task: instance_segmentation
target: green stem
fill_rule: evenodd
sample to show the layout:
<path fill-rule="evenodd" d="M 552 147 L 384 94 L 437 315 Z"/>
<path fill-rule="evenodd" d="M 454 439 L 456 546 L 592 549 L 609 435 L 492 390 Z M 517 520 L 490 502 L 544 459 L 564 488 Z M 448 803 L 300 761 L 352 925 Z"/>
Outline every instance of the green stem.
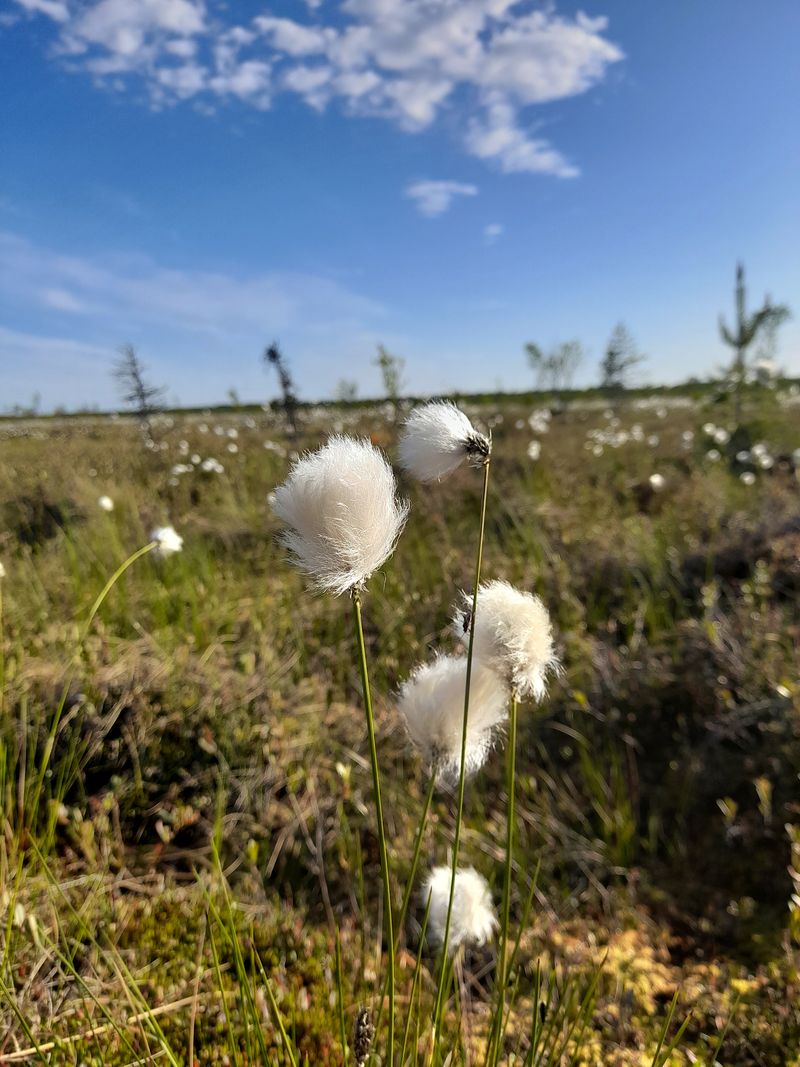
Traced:
<path fill-rule="evenodd" d="M 425 801 L 416 832 L 416 837 L 411 866 L 399 913 L 395 923 L 396 935 L 394 948 L 395 956 L 398 951 L 407 912 L 413 892 L 424 833 L 432 801 L 436 783 L 435 773 L 431 775 Z M 387 992 L 388 974 L 382 997 L 376 1016 L 375 1026 L 376 1032 L 379 1027 L 382 1014 L 383 1004 Z"/>
<path fill-rule="evenodd" d="M 381 795 L 380 777 L 375 732 L 375 727 L 361 612 L 361 597 L 358 589 L 354 589 L 352 595 L 354 617 L 359 653 L 369 743 L 380 857 L 381 875 L 383 884 L 386 931 L 386 941 L 389 954 L 388 986 L 389 990 L 388 1047 L 388 1065 L 392 1067 L 394 1060 L 395 990 L 395 962 L 391 883 Z"/>
<path fill-rule="evenodd" d="M 54 746 L 56 734 L 63 714 L 70 688 L 76 669 L 76 663 L 95 618 L 99 610 L 112 588 L 129 567 L 139 559 L 157 547 L 157 541 L 152 541 L 132 554 L 121 564 L 107 581 L 95 600 L 79 636 L 75 659 L 67 677 L 48 735 L 41 766 L 38 774 L 29 809 L 29 819 L 34 820 L 40 801 L 42 789 Z"/>
<path fill-rule="evenodd" d="M 516 693 L 512 691 L 509 716 L 509 732 L 507 750 L 507 828 L 504 884 L 501 917 L 500 944 L 500 953 L 497 977 L 498 1000 L 496 1025 L 493 1036 L 495 1041 L 494 1058 L 490 1061 L 496 1065 L 499 1059 L 503 1035 L 503 1019 L 507 981 L 508 943 L 512 878 L 515 813 L 515 778 L 518 699 Z"/>
<path fill-rule="evenodd" d="M 452 869 L 448 905 L 442 947 L 442 954 L 433 1019 L 431 1063 L 436 1052 L 443 1009 L 447 969 L 446 964 L 450 931 L 463 816 L 466 776 L 466 752 L 476 613 L 482 564 L 490 468 L 490 457 L 487 457 L 484 467 L 479 533 L 468 647 L 464 707 L 461 742 L 457 811 L 454 835 Z"/>

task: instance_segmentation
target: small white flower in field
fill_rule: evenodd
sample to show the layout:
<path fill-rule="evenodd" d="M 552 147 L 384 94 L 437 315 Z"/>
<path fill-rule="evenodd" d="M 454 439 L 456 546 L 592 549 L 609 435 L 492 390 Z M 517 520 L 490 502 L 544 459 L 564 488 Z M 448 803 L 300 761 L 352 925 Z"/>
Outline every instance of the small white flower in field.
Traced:
<path fill-rule="evenodd" d="M 752 455 L 750 451 L 746 449 L 740 451 L 736 454 L 736 458 L 737 462 L 742 463 L 746 463 L 750 461 Z"/>
<path fill-rule="evenodd" d="M 752 452 L 754 456 L 758 458 L 769 453 L 766 444 L 763 442 L 758 442 L 752 446 Z"/>
<path fill-rule="evenodd" d="M 198 453 L 194 453 L 190 458 L 191 463 L 195 466 L 199 465 L 201 462 L 201 457 Z"/>
<path fill-rule="evenodd" d="M 798 448 L 793 451 L 793 460 L 796 465 L 800 466 L 800 448 Z"/>
<path fill-rule="evenodd" d="M 602 445 L 598 443 L 592 447 L 592 452 L 595 457 L 599 457 L 602 456 L 604 450 Z"/>
<path fill-rule="evenodd" d="M 459 778 L 467 661 L 466 657 L 441 655 L 429 664 L 419 666 L 400 689 L 398 706 L 411 740 L 438 777 L 453 781 Z M 472 667 L 465 762 L 465 772 L 471 774 L 480 769 L 492 748 L 507 713 L 508 691 L 495 672 L 475 660 Z"/>
<path fill-rule="evenodd" d="M 706 453 L 706 457 L 709 461 L 714 462 L 718 461 L 721 457 L 720 453 L 717 449 L 713 448 Z"/>
<path fill-rule="evenodd" d="M 171 469 L 172 476 L 176 478 L 184 474 L 192 472 L 192 465 L 180 463 L 174 465 Z"/>
<path fill-rule="evenodd" d="M 525 421 L 521 419 L 517 419 L 515 423 L 515 427 L 518 431 L 524 429 L 525 425 Z"/>
<path fill-rule="evenodd" d="M 88 472 L 89 477 L 94 478 L 97 476 L 97 470 L 94 468 L 90 468 Z"/>
<path fill-rule="evenodd" d="M 541 442 L 537 440 L 532 440 L 527 449 L 527 457 L 533 461 L 539 460 L 541 454 Z"/>
<path fill-rule="evenodd" d="M 100 509 L 106 512 L 110 512 L 114 510 L 114 503 L 111 497 L 107 495 L 101 495 L 97 502 Z"/>
<path fill-rule="evenodd" d="M 456 871 L 454 886 L 450 928 L 447 948 L 452 954 L 461 944 L 472 943 L 479 946 L 489 942 L 499 925 L 493 906 L 490 889 L 485 879 L 472 868 L 463 868 Z M 444 941 L 452 877 L 452 868 L 441 865 L 432 869 L 425 881 L 421 895 L 421 903 L 424 909 L 430 900 L 428 927 L 432 941 L 441 945 Z"/>
<path fill-rule="evenodd" d="M 656 414 L 659 419 L 663 419 L 666 418 L 668 413 L 667 408 L 662 406 L 656 409 Z"/>
<path fill-rule="evenodd" d="M 688 445 L 692 443 L 694 439 L 694 432 L 691 430 L 687 430 L 683 432 L 682 437 L 684 444 Z"/>
<path fill-rule="evenodd" d="M 474 657 L 481 663 L 494 669 L 521 698 L 532 696 L 541 701 L 546 691 L 546 681 L 549 674 L 560 669 L 553 645 L 552 624 L 547 610 L 538 596 L 518 590 L 505 581 L 491 581 L 479 586 L 476 619 L 471 616 L 472 596 L 463 593 L 463 607 L 456 610 L 453 620 L 454 632 L 468 648 L 470 628 L 475 625 Z"/>
<path fill-rule="evenodd" d="M 183 546 L 183 539 L 175 530 L 172 526 L 156 527 L 151 534 L 151 541 L 158 543 L 153 552 L 162 558 L 171 555 L 180 552 Z"/>
<path fill-rule="evenodd" d="M 202 423 L 198 425 L 198 429 L 201 434 L 205 434 L 209 432 L 209 428 L 206 423 Z"/>
<path fill-rule="evenodd" d="M 659 473 L 652 473 L 649 478 L 649 483 L 654 492 L 660 492 L 664 489 L 666 482 L 664 476 Z"/>
<path fill-rule="evenodd" d="M 474 428 L 466 415 L 450 402 L 433 402 L 413 410 L 405 423 L 399 442 L 399 454 L 401 466 L 422 482 L 439 480 L 452 472 L 466 459 L 474 465 L 482 465 L 487 461 L 491 451 L 490 440 Z"/>
<path fill-rule="evenodd" d="M 224 427 L 220 425 L 216 425 L 213 429 L 214 434 L 218 436 L 223 436 L 225 433 Z"/>
<path fill-rule="evenodd" d="M 239 450 L 237 444 L 232 441 L 227 445 L 227 451 L 232 454 L 236 454 Z"/>
<path fill-rule="evenodd" d="M 215 473 L 220 474 L 224 472 L 224 466 L 219 461 L 214 458 L 206 458 L 200 465 L 202 471 L 206 473 Z"/>
<path fill-rule="evenodd" d="M 189 443 L 183 438 L 179 443 L 178 447 L 179 453 L 182 457 L 188 455 L 189 449 Z"/>
<path fill-rule="evenodd" d="M 767 454 L 764 454 L 760 456 L 759 455 L 758 460 L 759 466 L 763 469 L 767 470 L 771 469 L 774 465 L 774 461 L 772 457 Z"/>
<path fill-rule="evenodd" d="M 649 446 L 654 448 L 658 446 L 660 439 L 657 434 L 652 434 L 647 438 L 647 442 Z"/>
<path fill-rule="evenodd" d="M 724 445 L 728 443 L 730 439 L 730 435 L 728 431 L 723 428 L 716 428 L 712 436 L 715 442 L 720 445 Z"/>
<path fill-rule="evenodd" d="M 704 424 L 702 428 L 704 433 L 708 436 L 712 437 L 716 431 L 716 427 L 714 423 L 709 422 Z"/>
<path fill-rule="evenodd" d="M 394 474 L 383 454 L 368 441 L 334 435 L 322 448 L 297 460 L 284 483 L 276 489 L 271 505 L 274 512 L 288 526 L 282 541 L 292 553 L 298 566 L 310 575 L 319 587 L 338 595 L 364 582 L 392 553 L 408 513 L 408 505 L 398 499 Z"/>
<path fill-rule="evenodd" d="M 755 473 L 751 471 L 745 471 L 740 475 L 740 479 L 746 486 L 751 486 L 755 483 L 756 479 Z"/>
<path fill-rule="evenodd" d="M 0 562 L 0 579 L 2 579 L 6 577 L 6 570 L 2 562 Z"/>
<path fill-rule="evenodd" d="M 238 431 L 234 428 L 230 428 L 227 432 L 227 436 L 231 439 L 235 439 L 238 438 Z"/>

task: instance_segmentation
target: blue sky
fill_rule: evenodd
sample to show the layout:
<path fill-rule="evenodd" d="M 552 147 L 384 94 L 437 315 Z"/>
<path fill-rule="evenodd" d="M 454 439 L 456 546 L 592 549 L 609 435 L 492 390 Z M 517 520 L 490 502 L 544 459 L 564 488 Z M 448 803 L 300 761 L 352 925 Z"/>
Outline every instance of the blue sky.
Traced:
<path fill-rule="evenodd" d="M 275 393 L 258 360 L 265 343 L 279 338 L 305 398 L 329 397 L 342 377 L 358 380 L 362 396 L 380 392 L 373 358 L 377 341 L 406 357 L 407 386 L 417 392 L 530 385 L 522 344 L 579 338 L 588 350 L 579 381 L 594 382 L 604 343 L 616 321 L 624 318 L 648 357 L 643 378 L 669 382 L 710 371 L 726 356 L 717 334 L 717 313 L 730 314 L 735 260 L 745 260 L 752 303 L 769 295 L 794 307 L 795 319 L 781 332 L 780 363 L 800 374 L 800 64 L 800 6 L 796 0 L 675 0 L 669 3 L 613 2 L 551 5 L 507 0 L 314 0 L 268 4 L 247 0 L 1 0 L 0 57 L 5 88 L 0 105 L 0 408 L 40 393 L 45 406 L 113 403 L 110 363 L 120 342 L 134 342 L 155 378 L 183 403 L 221 402 L 230 388 L 254 401 Z"/>

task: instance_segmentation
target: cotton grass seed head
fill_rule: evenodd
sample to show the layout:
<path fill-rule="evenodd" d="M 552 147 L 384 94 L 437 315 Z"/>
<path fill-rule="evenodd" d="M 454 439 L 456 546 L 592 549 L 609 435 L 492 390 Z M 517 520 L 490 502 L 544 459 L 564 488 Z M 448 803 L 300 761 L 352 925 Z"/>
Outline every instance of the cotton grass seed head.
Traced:
<path fill-rule="evenodd" d="M 419 666 L 401 688 L 398 703 L 410 738 L 439 779 L 455 782 L 459 778 L 467 661 L 466 657 L 442 655 L 429 664 Z M 506 717 L 508 704 L 508 690 L 496 673 L 481 663 L 474 662 L 471 677 L 465 765 L 466 774 L 473 773 L 480 769 L 496 741 Z"/>
<path fill-rule="evenodd" d="M 463 868 L 456 871 L 450 929 L 447 948 L 451 954 L 461 945 L 470 943 L 480 946 L 491 940 L 499 924 L 493 907 L 490 889 L 485 879 L 472 868 Z M 441 945 L 444 941 L 452 873 L 451 867 L 441 866 L 432 869 L 425 881 L 421 895 L 423 909 L 430 902 L 428 929 L 432 942 Z"/>
<path fill-rule="evenodd" d="M 180 552 L 183 546 L 183 539 L 175 530 L 172 526 L 156 527 L 151 534 L 151 541 L 156 542 L 155 554 L 162 558 Z"/>
<path fill-rule="evenodd" d="M 463 412 L 450 402 L 432 402 L 412 411 L 403 428 L 399 443 L 399 457 L 401 466 L 419 480 L 425 482 L 439 480 L 454 471 L 465 459 L 475 466 L 483 465 L 489 458 L 491 451 L 491 440 L 477 431 Z"/>
<path fill-rule="evenodd" d="M 98 505 L 100 509 L 106 512 L 112 512 L 114 509 L 114 503 L 111 497 L 106 495 L 101 495 L 98 500 Z"/>
<path fill-rule="evenodd" d="M 540 700 L 545 695 L 547 676 L 558 669 L 558 662 L 553 646 L 552 624 L 546 608 L 537 596 L 516 589 L 505 581 L 491 581 L 479 586 L 474 641 L 474 657 L 480 663 L 495 670 L 520 698 L 532 696 Z M 467 647 L 472 624 L 472 597 L 465 593 L 453 616 L 453 629 Z"/>
<path fill-rule="evenodd" d="M 383 454 L 368 441 L 338 435 L 330 438 L 324 447 L 295 461 L 286 481 L 275 490 L 270 502 L 273 511 L 286 525 L 283 542 L 292 554 L 298 567 L 310 575 L 317 586 L 338 595 L 362 584 L 391 555 L 408 514 L 408 505 L 398 499 L 394 474 Z"/>

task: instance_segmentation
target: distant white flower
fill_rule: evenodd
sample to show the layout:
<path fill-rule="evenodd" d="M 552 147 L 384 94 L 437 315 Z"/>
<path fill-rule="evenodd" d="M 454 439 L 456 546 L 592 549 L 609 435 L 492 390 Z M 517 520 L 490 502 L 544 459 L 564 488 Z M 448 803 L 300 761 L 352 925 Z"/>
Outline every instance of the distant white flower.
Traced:
<path fill-rule="evenodd" d="M 344 436 L 334 436 L 320 449 L 297 460 L 284 483 L 276 489 L 271 505 L 274 512 L 289 527 L 283 537 L 284 544 L 292 552 L 299 567 L 310 575 L 317 585 L 338 595 L 364 582 L 392 553 L 407 516 L 409 505 L 398 500 L 394 473 L 382 453 L 369 442 Z"/>
<path fill-rule="evenodd" d="M 493 906 L 490 889 L 485 879 L 472 868 L 463 868 L 456 871 L 454 885 L 450 928 L 447 949 L 452 953 L 462 944 L 472 943 L 479 946 L 489 942 L 499 925 Z M 444 941 L 453 869 L 446 866 L 432 868 L 424 883 L 420 899 L 424 909 L 430 900 L 428 927 L 431 939 L 435 943 L 441 945 Z"/>
<path fill-rule="evenodd" d="M 99 498 L 97 503 L 101 510 L 106 512 L 110 512 L 114 510 L 114 502 L 110 496 L 106 495 L 99 496 Z"/>
<path fill-rule="evenodd" d="M 764 455 L 768 455 L 768 448 L 764 442 L 758 442 L 752 446 L 752 452 L 754 456 L 758 458 Z"/>
<path fill-rule="evenodd" d="M 161 558 L 180 552 L 183 546 L 183 539 L 175 530 L 172 526 L 156 527 L 151 534 L 151 541 L 157 542 L 157 546 L 153 552 Z"/>
<path fill-rule="evenodd" d="M 751 486 L 755 483 L 756 479 L 755 473 L 751 471 L 745 471 L 740 475 L 740 479 L 746 486 Z"/>
<path fill-rule="evenodd" d="M 660 439 L 657 434 L 652 434 L 647 438 L 647 442 L 649 446 L 654 448 L 658 446 Z"/>
<path fill-rule="evenodd" d="M 418 667 L 403 685 L 399 693 L 398 706 L 411 740 L 437 775 L 443 779 L 457 780 L 459 775 L 466 679 L 467 658 L 463 656 L 443 656 L 428 664 Z M 472 668 L 465 765 L 465 772 L 471 774 L 481 768 L 493 746 L 506 716 L 509 696 L 507 688 L 493 670 L 479 663 L 476 658 Z"/>
<path fill-rule="evenodd" d="M 525 421 L 521 419 L 517 419 L 515 423 L 515 427 L 518 431 L 524 429 L 525 425 Z"/>
<path fill-rule="evenodd" d="M 664 476 L 657 472 L 649 475 L 649 483 L 654 492 L 660 492 L 664 489 L 666 482 Z"/>
<path fill-rule="evenodd" d="M 594 456 L 598 457 L 602 456 L 604 450 L 602 445 L 598 443 L 592 447 L 592 452 Z"/>
<path fill-rule="evenodd" d="M 214 458 L 206 458 L 200 465 L 201 471 L 208 473 L 215 473 L 220 474 L 224 472 L 224 466 L 219 461 Z"/>
<path fill-rule="evenodd" d="M 541 455 L 541 442 L 537 440 L 532 440 L 527 449 L 527 457 L 533 461 L 537 461 Z"/>
<path fill-rule="evenodd" d="M 709 461 L 714 462 L 718 461 L 721 457 L 720 453 L 717 449 L 713 448 L 706 453 L 706 457 Z"/>
<path fill-rule="evenodd" d="M 694 432 L 691 430 L 687 430 L 683 432 L 682 437 L 683 442 L 688 445 L 692 443 L 694 439 Z"/>
<path fill-rule="evenodd" d="M 6 570 L 2 562 L 0 562 L 0 579 L 2 579 L 6 577 Z"/>
<path fill-rule="evenodd" d="M 199 465 L 201 462 L 201 456 L 197 453 L 193 453 L 190 458 L 191 463 L 195 466 Z"/>
<path fill-rule="evenodd" d="M 708 436 L 713 436 L 716 431 L 716 427 L 714 423 L 709 422 L 704 424 L 702 428 L 704 433 Z"/>
<path fill-rule="evenodd" d="M 759 466 L 763 469 L 767 470 L 771 469 L 774 465 L 774 461 L 772 457 L 767 454 L 763 454 L 758 457 Z"/>
<path fill-rule="evenodd" d="M 748 463 L 751 459 L 751 452 L 746 449 L 740 451 L 736 454 L 736 458 L 737 462 L 742 463 Z"/>
<path fill-rule="evenodd" d="M 730 435 L 728 431 L 723 428 L 716 428 L 712 435 L 715 442 L 720 445 L 724 445 L 728 443 L 730 439 Z"/>
<path fill-rule="evenodd" d="M 494 669 L 521 698 L 532 696 L 541 701 L 546 691 L 546 681 L 549 674 L 558 670 L 559 665 L 553 646 L 552 626 L 548 612 L 541 600 L 535 595 L 520 591 L 504 581 L 491 581 L 479 586 L 476 621 L 471 616 L 472 596 L 463 593 L 463 607 L 456 610 L 453 620 L 454 632 L 468 648 L 470 627 L 475 624 L 474 656 L 479 662 Z"/>
<path fill-rule="evenodd" d="M 406 422 L 400 437 L 399 448 L 400 465 L 423 483 L 438 480 L 452 472 L 466 459 L 474 465 L 482 465 L 490 456 L 491 446 L 489 439 L 475 429 L 465 414 L 450 402 L 432 402 L 412 411 Z"/>
<path fill-rule="evenodd" d="M 191 464 L 186 464 L 181 463 L 173 465 L 171 469 L 171 475 L 175 478 L 192 471 L 192 467 Z"/>
<path fill-rule="evenodd" d="M 237 444 L 232 441 L 227 445 L 227 451 L 232 454 L 236 454 L 239 450 Z"/>

